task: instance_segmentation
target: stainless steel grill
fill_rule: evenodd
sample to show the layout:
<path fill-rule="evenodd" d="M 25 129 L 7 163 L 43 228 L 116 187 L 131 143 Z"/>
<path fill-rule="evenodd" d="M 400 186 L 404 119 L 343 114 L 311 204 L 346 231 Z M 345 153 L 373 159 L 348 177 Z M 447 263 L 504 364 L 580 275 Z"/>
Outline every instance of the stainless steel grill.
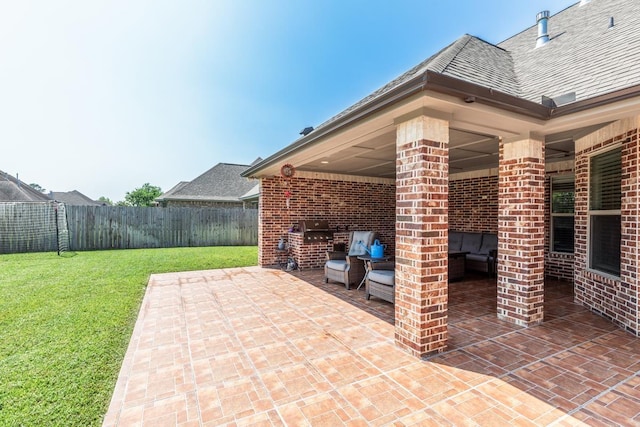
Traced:
<path fill-rule="evenodd" d="M 303 235 L 303 243 L 313 243 L 326 242 L 333 239 L 333 232 L 329 228 L 327 220 L 301 220 L 299 223 L 299 228 Z"/>

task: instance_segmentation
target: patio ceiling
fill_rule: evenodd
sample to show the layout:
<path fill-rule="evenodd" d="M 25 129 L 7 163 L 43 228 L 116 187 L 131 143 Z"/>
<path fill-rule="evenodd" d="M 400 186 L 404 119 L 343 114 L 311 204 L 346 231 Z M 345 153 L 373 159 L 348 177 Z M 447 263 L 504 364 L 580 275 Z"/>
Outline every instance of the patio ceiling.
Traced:
<path fill-rule="evenodd" d="M 390 131 L 324 156 L 315 158 L 304 164 L 299 164 L 295 167 L 300 171 L 324 173 L 325 172 L 359 176 L 365 176 L 394 179 L 396 167 L 395 163 L 396 155 L 395 128 Z M 492 135 L 450 128 L 450 138 L 449 167 L 452 174 L 498 167 L 498 156 L 499 138 Z M 546 163 L 561 161 L 573 160 L 575 155 L 574 138 L 578 135 L 590 132 L 602 126 L 598 125 L 546 136 Z"/>

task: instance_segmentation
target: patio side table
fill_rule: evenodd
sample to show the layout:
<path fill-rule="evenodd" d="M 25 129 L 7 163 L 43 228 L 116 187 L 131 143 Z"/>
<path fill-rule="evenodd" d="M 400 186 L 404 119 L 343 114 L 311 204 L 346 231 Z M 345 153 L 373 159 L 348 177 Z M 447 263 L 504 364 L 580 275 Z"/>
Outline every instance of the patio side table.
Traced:
<path fill-rule="evenodd" d="M 458 251 L 452 251 L 448 253 L 448 277 L 449 281 L 463 280 L 464 276 L 466 264 L 466 255 L 470 252 Z"/>
<path fill-rule="evenodd" d="M 389 261 L 393 256 L 385 256 L 378 258 L 374 258 L 369 255 L 362 255 L 357 257 L 360 261 L 361 259 L 364 263 L 365 269 L 365 273 L 361 281 L 356 290 L 359 290 L 365 283 L 368 275 L 371 269 L 370 267 L 371 263 L 381 262 L 385 261 Z"/>

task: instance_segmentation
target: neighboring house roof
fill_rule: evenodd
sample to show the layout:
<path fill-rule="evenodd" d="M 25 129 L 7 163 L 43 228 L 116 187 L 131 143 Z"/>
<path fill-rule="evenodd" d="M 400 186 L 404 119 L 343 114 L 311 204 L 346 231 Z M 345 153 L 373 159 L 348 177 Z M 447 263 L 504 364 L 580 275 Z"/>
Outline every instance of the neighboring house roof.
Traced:
<path fill-rule="evenodd" d="M 51 199 L 45 194 L 32 188 L 31 186 L 4 172 L 0 171 L 0 202 L 38 202 L 51 201 Z"/>
<path fill-rule="evenodd" d="M 243 175 L 252 176 L 256 172 L 344 127 L 400 101 L 421 92 L 430 91 L 469 98 L 470 100 L 544 120 L 579 111 L 598 105 L 640 95 L 640 2 L 625 0 L 593 0 L 584 4 L 577 3 L 550 17 L 548 21 L 549 42 L 536 49 L 538 26 L 534 25 L 498 44 L 494 45 L 471 35 L 464 36 L 348 108 L 329 119 L 287 147 L 247 170 Z M 543 97 L 555 98 L 575 91 L 575 98 L 569 97 L 570 102 L 557 106 L 550 103 L 542 103 Z"/>
<path fill-rule="evenodd" d="M 170 196 L 177 192 L 189 184 L 189 181 L 181 181 L 173 187 L 166 192 L 161 195 L 157 200 Z"/>
<path fill-rule="evenodd" d="M 240 197 L 240 200 L 246 201 L 257 200 L 259 199 L 260 193 L 260 185 L 256 184 L 253 188 L 246 193 Z"/>
<path fill-rule="evenodd" d="M 51 199 L 64 203 L 68 205 L 89 206 L 103 206 L 100 202 L 93 200 L 76 190 L 66 192 L 50 192 L 49 195 Z"/>
<path fill-rule="evenodd" d="M 247 165 L 242 165 L 226 163 L 219 163 L 192 181 L 188 182 L 181 182 L 155 200 L 160 201 L 206 201 L 229 202 L 240 202 L 242 196 L 251 190 L 256 186 L 256 182 L 242 177 L 241 174 L 251 166 Z"/>

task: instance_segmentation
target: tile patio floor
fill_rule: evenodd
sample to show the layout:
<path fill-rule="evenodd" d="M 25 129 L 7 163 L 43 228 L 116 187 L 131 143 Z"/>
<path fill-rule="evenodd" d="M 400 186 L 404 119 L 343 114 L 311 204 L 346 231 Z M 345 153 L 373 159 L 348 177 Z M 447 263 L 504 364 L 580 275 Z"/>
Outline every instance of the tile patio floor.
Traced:
<path fill-rule="evenodd" d="M 323 426 L 353 425 L 506 426 L 640 425 L 640 340 L 572 303 L 572 286 L 559 282 L 546 282 L 546 320 L 542 325 L 524 329 L 495 319 L 495 279 L 479 276 L 450 285 L 449 351 L 422 361 L 408 355 L 393 345 L 393 306 L 381 300 L 365 301 L 363 289 L 346 291 L 339 283 L 323 284 L 320 271 L 287 272 L 254 267 L 156 275 L 152 275 L 104 424 L 106 426 L 306 425 Z"/>

